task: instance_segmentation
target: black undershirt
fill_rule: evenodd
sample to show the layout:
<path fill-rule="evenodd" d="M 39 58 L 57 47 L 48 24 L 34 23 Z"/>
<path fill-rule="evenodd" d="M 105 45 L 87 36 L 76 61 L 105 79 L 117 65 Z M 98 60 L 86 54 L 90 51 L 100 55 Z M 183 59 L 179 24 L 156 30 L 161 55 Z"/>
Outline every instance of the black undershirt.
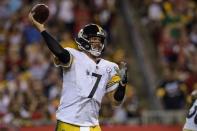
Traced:
<path fill-rule="evenodd" d="M 67 64 L 70 60 L 70 53 L 59 44 L 48 32 L 44 31 L 42 32 L 41 33 L 41 34 L 45 41 L 47 45 L 50 50 L 62 63 Z"/>
<path fill-rule="evenodd" d="M 127 87 L 123 86 L 119 83 L 119 85 L 115 93 L 114 94 L 114 99 L 119 102 L 121 102 L 124 98 L 125 94 L 125 90 L 126 88 Z"/>

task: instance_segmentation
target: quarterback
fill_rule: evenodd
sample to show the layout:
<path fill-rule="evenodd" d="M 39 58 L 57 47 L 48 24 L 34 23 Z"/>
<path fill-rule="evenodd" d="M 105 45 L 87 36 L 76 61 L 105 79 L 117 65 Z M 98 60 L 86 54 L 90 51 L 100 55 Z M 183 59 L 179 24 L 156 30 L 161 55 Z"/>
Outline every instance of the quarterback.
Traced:
<path fill-rule="evenodd" d="M 46 44 L 54 56 L 54 61 L 55 65 L 61 67 L 63 70 L 63 84 L 59 107 L 56 113 L 57 122 L 56 127 L 56 131 L 101 131 L 98 118 L 102 99 L 104 95 L 107 95 L 112 104 L 113 105 L 117 106 L 121 104 L 124 98 L 125 93 L 125 89 L 127 82 L 127 68 L 125 63 L 122 63 L 122 68 L 119 69 L 118 65 L 114 63 L 104 59 L 100 57 L 104 49 L 105 45 L 105 41 L 106 35 L 103 29 L 99 25 L 95 24 L 89 24 L 85 26 L 78 33 L 78 35 L 75 39 L 77 46 L 78 44 L 79 49 L 67 48 L 63 48 L 46 30 L 43 24 L 40 23 L 33 18 L 31 12 L 28 17 L 33 24 L 40 32 Z"/>
<path fill-rule="evenodd" d="M 187 115 L 185 125 L 184 123 L 183 131 L 197 131 L 197 90 L 194 90 L 191 94 L 190 98 L 191 104 L 192 105 Z"/>

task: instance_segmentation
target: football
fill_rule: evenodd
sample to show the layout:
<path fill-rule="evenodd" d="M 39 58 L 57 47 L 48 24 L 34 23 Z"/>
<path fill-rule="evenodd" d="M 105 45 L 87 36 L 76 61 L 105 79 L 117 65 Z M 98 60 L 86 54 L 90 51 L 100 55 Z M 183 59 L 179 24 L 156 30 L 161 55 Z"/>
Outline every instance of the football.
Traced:
<path fill-rule="evenodd" d="M 42 23 L 46 22 L 47 18 L 48 20 L 49 14 L 49 9 L 47 5 L 43 4 L 37 4 L 32 8 L 31 12 L 34 19 L 40 23 Z"/>

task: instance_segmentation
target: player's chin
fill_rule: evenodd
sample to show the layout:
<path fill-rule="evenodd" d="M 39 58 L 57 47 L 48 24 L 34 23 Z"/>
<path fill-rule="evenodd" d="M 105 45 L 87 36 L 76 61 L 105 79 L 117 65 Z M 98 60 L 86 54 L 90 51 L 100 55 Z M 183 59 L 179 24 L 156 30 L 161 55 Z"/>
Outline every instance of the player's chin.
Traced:
<path fill-rule="evenodd" d="M 98 53 L 91 53 L 90 51 L 90 55 L 94 58 L 100 58 L 102 54 L 103 53 L 96 52 Z"/>

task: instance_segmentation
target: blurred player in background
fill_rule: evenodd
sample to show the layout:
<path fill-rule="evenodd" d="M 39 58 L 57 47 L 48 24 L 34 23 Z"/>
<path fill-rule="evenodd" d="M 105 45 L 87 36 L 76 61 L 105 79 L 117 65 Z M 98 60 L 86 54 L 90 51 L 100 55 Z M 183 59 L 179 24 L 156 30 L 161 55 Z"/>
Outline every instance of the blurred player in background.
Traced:
<path fill-rule="evenodd" d="M 112 62 L 100 58 L 105 46 L 106 35 L 103 29 L 99 25 L 93 24 L 89 24 L 79 31 L 77 38 L 75 39 L 78 46 L 79 50 L 71 48 L 65 48 L 61 47 L 59 43 L 47 32 L 43 24 L 39 23 L 33 18 L 30 12 L 29 18 L 33 24 L 40 32 L 46 43 L 46 44 L 53 54 L 54 56 L 54 62 L 56 66 L 62 67 L 63 71 L 63 83 L 62 94 L 60 100 L 60 104 L 58 109 L 56 115 L 57 120 L 56 131 L 101 131 L 99 124 L 98 117 L 102 99 L 106 93 L 112 104 L 116 106 L 120 105 L 123 100 L 125 93 L 125 89 L 127 82 L 127 70 L 126 63 L 122 62 L 121 67 L 123 67 L 119 69 L 118 65 Z"/>
<path fill-rule="evenodd" d="M 194 90 L 191 94 L 189 100 L 190 98 L 189 102 L 190 100 L 191 107 L 186 118 L 186 120 L 185 124 L 183 128 L 183 131 L 197 131 L 197 90 Z"/>

